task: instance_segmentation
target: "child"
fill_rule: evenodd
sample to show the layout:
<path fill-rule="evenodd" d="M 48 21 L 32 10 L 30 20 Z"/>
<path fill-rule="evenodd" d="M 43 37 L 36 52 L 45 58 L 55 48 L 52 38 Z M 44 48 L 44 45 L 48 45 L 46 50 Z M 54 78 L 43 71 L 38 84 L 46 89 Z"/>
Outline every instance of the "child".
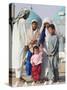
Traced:
<path fill-rule="evenodd" d="M 26 55 L 25 56 L 25 63 L 26 67 L 25 70 L 26 68 L 26 73 L 28 76 L 31 75 L 31 69 L 32 67 L 30 61 L 32 55 L 31 51 L 30 51 L 28 46 L 25 46 Z"/>
<path fill-rule="evenodd" d="M 33 50 L 33 54 L 31 58 L 32 70 L 32 77 L 34 81 L 35 82 L 40 80 L 41 69 L 42 57 L 42 52 L 39 51 L 39 47 L 38 46 L 34 46 Z"/>
<path fill-rule="evenodd" d="M 55 26 L 52 24 L 50 24 L 48 28 L 49 34 L 50 34 L 50 38 L 48 40 L 48 49 L 47 47 L 48 54 L 49 68 L 48 76 L 49 82 L 50 84 L 54 82 L 53 81 L 57 82 L 59 78 L 58 67 L 59 56 L 58 55 L 59 51 L 58 53 L 59 49 L 59 41 L 57 35 L 55 33 Z"/>

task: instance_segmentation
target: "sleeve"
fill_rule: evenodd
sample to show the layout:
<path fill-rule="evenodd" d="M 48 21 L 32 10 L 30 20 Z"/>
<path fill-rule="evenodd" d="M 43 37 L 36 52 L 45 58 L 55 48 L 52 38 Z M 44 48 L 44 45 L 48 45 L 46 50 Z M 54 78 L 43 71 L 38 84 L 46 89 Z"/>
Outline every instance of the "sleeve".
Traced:
<path fill-rule="evenodd" d="M 26 53 L 25 57 L 22 59 L 26 60 L 28 56 L 28 53 Z"/>
<path fill-rule="evenodd" d="M 54 43 L 53 41 L 49 40 L 49 42 L 48 45 L 49 43 L 48 50 L 48 55 L 54 55 L 58 52 L 59 42 L 58 38 L 56 36 L 55 41 Z"/>
<path fill-rule="evenodd" d="M 26 53 L 25 58 L 29 57 L 28 56 L 28 53 Z"/>

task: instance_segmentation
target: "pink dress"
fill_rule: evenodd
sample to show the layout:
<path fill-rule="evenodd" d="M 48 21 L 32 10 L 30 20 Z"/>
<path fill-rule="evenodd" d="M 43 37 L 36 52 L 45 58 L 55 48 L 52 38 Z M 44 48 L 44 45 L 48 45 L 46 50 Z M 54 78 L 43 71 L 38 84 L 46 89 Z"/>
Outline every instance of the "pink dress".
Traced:
<path fill-rule="evenodd" d="M 35 81 L 36 81 L 40 80 L 41 70 L 42 57 L 42 52 L 38 53 L 40 54 L 34 54 L 31 58 L 32 70 L 32 76 Z M 34 66 L 33 64 L 34 62 Z"/>
<path fill-rule="evenodd" d="M 42 62 L 42 52 L 38 53 L 40 54 L 34 54 L 31 58 L 31 64 L 35 63 L 33 64 L 36 65 L 43 63 Z"/>

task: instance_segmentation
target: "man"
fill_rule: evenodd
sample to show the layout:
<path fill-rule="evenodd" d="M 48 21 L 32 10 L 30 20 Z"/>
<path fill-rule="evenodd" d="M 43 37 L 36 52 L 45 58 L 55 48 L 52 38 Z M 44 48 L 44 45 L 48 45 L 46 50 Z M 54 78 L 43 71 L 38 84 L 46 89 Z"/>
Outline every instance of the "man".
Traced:
<path fill-rule="evenodd" d="M 28 28 L 26 27 L 29 26 L 27 22 L 26 21 L 26 20 L 28 17 L 30 13 L 31 12 L 27 9 L 22 9 L 19 13 L 15 21 L 15 23 L 13 29 L 12 42 L 12 64 L 14 62 L 15 67 L 16 81 L 15 86 L 17 86 L 19 82 L 20 77 L 21 79 L 22 74 L 22 70 L 21 70 L 23 62 L 23 49 L 25 45 L 27 42 L 27 36 L 26 32 Z"/>
<path fill-rule="evenodd" d="M 38 45 L 39 38 L 40 32 L 38 25 L 38 21 L 34 19 L 33 21 L 32 19 L 32 25 L 30 29 L 29 29 L 27 33 L 28 37 L 28 41 L 27 39 L 29 47 L 32 52 L 33 46 Z"/>

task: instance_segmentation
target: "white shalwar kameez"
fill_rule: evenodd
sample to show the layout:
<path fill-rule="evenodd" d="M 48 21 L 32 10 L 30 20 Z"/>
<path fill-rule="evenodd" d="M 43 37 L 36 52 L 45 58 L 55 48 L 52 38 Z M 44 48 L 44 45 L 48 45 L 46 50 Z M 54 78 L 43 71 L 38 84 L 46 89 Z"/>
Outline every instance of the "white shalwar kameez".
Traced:
<path fill-rule="evenodd" d="M 23 49 L 24 47 L 27 43 L 27 36 L 26 31 L 27 29 L 26 25 L 27 27 L 26 22 L 22 17 L 19 21 L 14 24 L 13 30 L 12 43 L 12 61 L 14 61 L 15 68 L 16 78 L 20 78 L 22 73 L 22 70 L 21 69 L 23 65 L 22 66 L 23 62 L 23 57 L 22 59 L 23 55 Z"/>

